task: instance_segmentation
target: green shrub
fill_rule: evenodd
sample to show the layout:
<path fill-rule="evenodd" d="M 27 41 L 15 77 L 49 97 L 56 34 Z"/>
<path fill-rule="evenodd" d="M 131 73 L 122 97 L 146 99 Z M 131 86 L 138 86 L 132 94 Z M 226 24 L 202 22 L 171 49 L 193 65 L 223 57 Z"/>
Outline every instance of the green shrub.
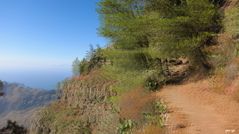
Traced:
<path fill-rule="evenodd" d="M 156 102 L 152 103 L 151 107 L 151 111 L 145 112 L 144 111 L 143 115 L 147 123 L 150 124 L 155 125 L 160 127 L 164 127 L 166 120 L 166 116 L 165 116 L 167 113 L 168 112 L 167 107 L 163 102 L 159 101 L 154 101 Z"/>
<path fill-rule="evenodd" d="M 239 34 L 239 28 L 238 30 L 239 24 L 239 4 L 235 5 L 237 6 L 231 7 L 225 11 L 225 15 L 223 16 L 225 16 L 223 21 L 224 25 L 224 28 L 225 32 L 226 32 L 234 37 L 238 36 Z"/>
<path fill-rule="evenodd" d="M 121 94 L 122 93 L 138 87 L 143 85 L 141 84 L 143 84 L 145 80 L 148 75 L 148 72 L 143 70 L 139 71 L 140 70 L 126 70 L 114 65 L 112 66 L 103 66 L 101 69 L 105 77 L 109 78 L 113 81 L 115 82 L 112 86 L 111 88 L 119 94 Z"/>
<path fill-rule="evenodd" d="M 80 70 L 80 74 L 88 74 L 90 71 L 89 66 L 89 62 L 84 59 L 81 61 L 80 62 L 79 66 Z"/>
<path fill-rule="evenodd" d="M 166 81 L 165 82 L 165 77 L 160 73 L 155 73 L 157 74 L 153 74 L 153 75 L 148 77 L 146 80 L 144 85 L 146 89 L 150 90 L 151 91 L 155 91 L 160 88 L 164 85 Z"/>
<path fill-rule="evenodd" d="M 154 90 L 158 89 L 159 85 L 158 81 L 150 77 L 151 78 L 149 78 L 146 80 L 145 85 L 146 89 L 148 89 L 152 91 L 156 91 Z"/>
<path fill-rule="evenodd" d="M 156 101 L 154 104 L 154 108 L 155 112 L 159 114 L 163 114 L 167 113 L 167 107 L 164 103 L 160 101 Z"/>
<path fill-rule="evenodd" d="M 73 66 L 73 71 L 74 75 L 77 75 L 82 74 L 82 75 L 90 73 L 91 71 L 97 68 L 100 68 L 104 63 L 105 65 L 106 59 L 107 58 L 103 55 L 102 50 L 99 46 L 97 49 L 94 49 L 92 46 L 91 48 L 86 57 L 87 58 L 83 58 L 80 62 L 77 57 L 75 61 L 74 59 Z"/>
<path fill-rule="evenodd" d="M 120 124 L 118 128 L 118 133 L 121 134 L 132 134 L 132 130 L 135 125 L 135 123 L 131 120 L 122 120 L 121 118 L 120 123 Z"/>

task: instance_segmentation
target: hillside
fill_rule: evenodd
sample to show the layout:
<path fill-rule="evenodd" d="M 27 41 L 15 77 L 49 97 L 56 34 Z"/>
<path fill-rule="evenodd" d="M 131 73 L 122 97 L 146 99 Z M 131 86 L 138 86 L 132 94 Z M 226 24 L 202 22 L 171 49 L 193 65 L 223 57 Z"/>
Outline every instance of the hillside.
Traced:
<path fill-rule="evenodd" d="M 7 120 L 11 120 L 16 121 L 20 124 L 26 126 L 24 127 L 28 127 L 30 126 L 31 116 L 42 107 L 47 105 L 57 98 L 56 91 L 46 91 L 37 89 L 33 89 L 20 84 L 3 82 L 3 89 L 2 91 L 4 95 L 0 98 L 0 108 L 1 106 L 0 113 L 0 127 L 2 127 L 6 124 Z"/>
<path fill-rule="evenodd" d="M 99 7 L 98 11 L 101 17 L 102 23 L 99 29 L 99 34 L 111 40 L 110 45 L 104 48 L 92 48 L 86 57 L 80 61 L 77 58 L 73 63 L 73 71 L 76 75 L 70 79 L 63 82 L 60 88 L 61 94 L 60 99 L 39 112 L 32 124 L 30 133 L 37 134 L 65 134 L 69 133 L 82 134 L 199 134 L 213 134 L 238 133 L 239 129 L 238 123 L 239 97 L 238 82 L 239 64 L 238 60 L 239 18 L 239 0 L 202 0 L 198 1 L 192 0 L 174 0 L 170 1 L 166 0 L 132 0 L 126 1 L 102 0 L 98 3 Z"/>

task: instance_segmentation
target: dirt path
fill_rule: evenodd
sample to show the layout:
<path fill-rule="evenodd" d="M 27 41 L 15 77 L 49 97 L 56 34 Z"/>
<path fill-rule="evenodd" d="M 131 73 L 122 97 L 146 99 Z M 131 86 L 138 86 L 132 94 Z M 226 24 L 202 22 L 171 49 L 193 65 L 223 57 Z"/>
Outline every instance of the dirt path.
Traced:
<path fill-rule="evenodd" d="M 210 92 L 209 88 L 210 86 L 208 80 L 203 80 L 205 81 L 200 81 L 195 83 L 191 83 L 178 86 L 168 86 L 163 89 L 157 93 L 157 97 L 163 98 L 168 104 L 170 110 L 169 117 L 167 124 L 168 124 L 169 130 L 168 134 L 239 134 L 239 103 L 233 100 L 229 96 L 221 95 L 216 93 Z"/>

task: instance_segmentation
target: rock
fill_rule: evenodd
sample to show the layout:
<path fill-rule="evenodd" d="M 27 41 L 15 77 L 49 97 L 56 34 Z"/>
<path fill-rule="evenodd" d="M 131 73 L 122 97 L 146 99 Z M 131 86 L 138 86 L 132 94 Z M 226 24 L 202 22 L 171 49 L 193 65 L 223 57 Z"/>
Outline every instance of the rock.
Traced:
<path fill-rule="evenodd" d="M 186 128 L 186 125 L 185 125 L 181 123 L 179 124 L 177 124 L 175 128 L 178 129 Z"/>

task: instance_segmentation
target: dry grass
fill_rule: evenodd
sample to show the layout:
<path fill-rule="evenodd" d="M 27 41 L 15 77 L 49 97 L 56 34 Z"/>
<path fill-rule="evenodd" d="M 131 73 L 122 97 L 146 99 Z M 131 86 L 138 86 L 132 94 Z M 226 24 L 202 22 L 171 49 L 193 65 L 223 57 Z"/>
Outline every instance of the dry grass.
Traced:
<path fill-rule="evenodd" d="M 237 0 L 228 0 L 224 6 L 223 5 L 224 17 L 223 23 L 224 29 L 224 33 L 220 34 L 218 37 L 219 48 L 216 49 L 217 52 L 219 50 L 218 56 L 219 54 L 219 60 L 217 61 L 219 64 L 223 64 L 226 66 L 221 66 L 221 68 L 217 66 L 217 70 L 215 71 L 215 75 L 209 80 L 210 82 L 211 87 L 210 88 L 214 90 L 216 92 L 222 94 L 226 94 L 230 96 L 239 101 L 239 76 L 238 78 L 239 68 L 238 48 L 238 44 L 235 39 L 239 34 L 239 1 Z"/>
<path fill-rule="evenodd" d="M 159 127 L 154 125 L 146 125 L 143 129 L 138 132 L 135 133 L 138 134 L 163 134 L 164 133 L 162 128 Z"/>
<path fill-rule="evenodd" d="M 236 95 L 236 92 L 239 92 L 238 90 L 239 88 L 239 79 L 238 75 L 239 71 L 239 60 L 238 58 L 234 58 L 226 67 L 216 70 L 215 73 L 211 79 L 209 79 L 210 84 L 210 88 L 214 91 L 221 94 L 225 94 L 234 96 L 235 93 Z M 238 96 L 239 98 L 239 95 Z"/>
<path fill-rule="evenodd" d="M 231 59 L 235 58 L 237 54 L 236 47 L 236 46 L 233 41 L 231 36 L 229 34 L 223 33 L 214 38 L 217 40 L 217 44 L 216 45 L 212 45 L 207 47 L 203 49 L 204 53 L 206 54 L 208 58 L 207 59 L 210 64 L 214 67 L 216 68 L 225 66 L 226 65 L 231 61 Z"/>
<path fill-rule="evenodd" d="M 209 80 L 210 89 L 217 93 L 222 94 L 224 94 L 225 85 L 223 81 L 225 80 L 223 79 L 225 79 L 223 70 L 217 70 L 215 75 L 212 76 Z"/>
<path fill-rule="evenodd" d="M 150 106 L 152 105 L 152 102 L 154 102 L 156 98 L 154 97 L 156 97 L 154 92 L 146 92 L 142 87 L 138 87 L 140 88 L 137 88 L 128 92 L 122 94 L 120 98 L 119 105 L 121 110 L 120 111 L 120 117 L 126 119 L 131 119 L 137 122 L 137 126 L 138 127 L 134 128 L 134 133 L 137 134 L 162 134 L 162 130 L 164 130 L 159 126 L 157 125 L 147 124 L 144 120 L 143 112 Z"/>
<path fill-rule="evenodd" d="M 239 90 L 238 90 L 236 91 L 235 91 L 234 95 L 233 93 L 233 97 L 238 103 L 239 101 Z"/>
<path fill-rule="evenodd" d="M 238 30 L 239 24 L 239 4 L 238 0 L 228 0 L 227 4 L 226 4 L 224 9 L 225 13 L 225 17 L 224 22 L 223 20 L 224 26 L 225 32 L 226 32 L 232 36 L 237 36 L 239 33 L 239 28 Z"/>
<path fill-rule="evenodd" d="M 121 111 L 120 109 L 120 114 L 121 118 L 123 118 L 137 120 L 141 118 L 143 110 L 147 105 L 148 104 L 152 102 L 155 98 L 156 97 L 152 94 L 154 93 L 146 93 L 143 88 L 138 88 L 123 94 L 122 95 L 120 98 L 120 100 L 119 104 Z"/>

